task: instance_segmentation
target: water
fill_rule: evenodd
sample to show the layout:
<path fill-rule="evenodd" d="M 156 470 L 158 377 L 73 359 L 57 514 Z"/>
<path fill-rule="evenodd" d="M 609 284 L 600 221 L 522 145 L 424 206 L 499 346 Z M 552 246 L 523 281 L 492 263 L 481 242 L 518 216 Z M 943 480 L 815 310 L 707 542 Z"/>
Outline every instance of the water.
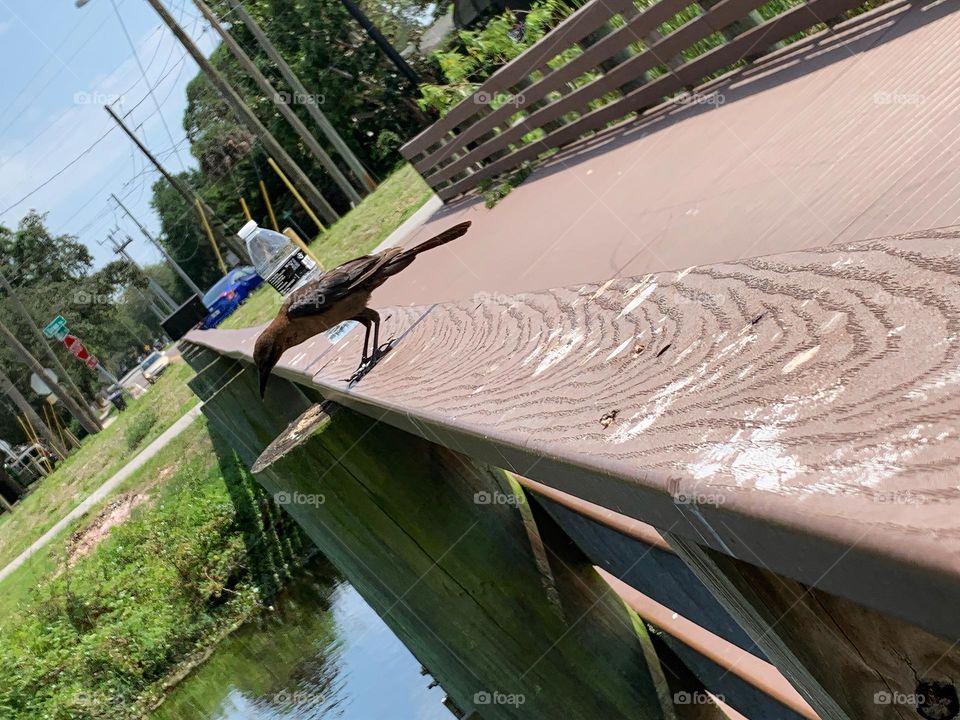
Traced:
<path fill-rule="evenodd" d="M 151 716 L 151 720 L 449 720 L 454 717 L 441 705 L 442 689 L 426 690 L 430 677 L 420 675 L 420 665 L 350 585 L 336 576 L 322 559 L 317 561 L 276 600 L 275 610 L 262 619 L 241 628 L 220 644 L 208 661 L 175 689 L 166 702 Z"/>

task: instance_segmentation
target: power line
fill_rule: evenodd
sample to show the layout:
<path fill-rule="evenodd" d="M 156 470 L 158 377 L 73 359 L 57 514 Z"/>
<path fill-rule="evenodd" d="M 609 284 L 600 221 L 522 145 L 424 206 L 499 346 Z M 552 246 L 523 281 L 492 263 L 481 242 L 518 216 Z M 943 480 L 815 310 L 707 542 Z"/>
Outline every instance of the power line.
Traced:
<path fill-rule="evenodd" d="M 102 135 L 71 161 L 53 175 L 12 204 L 0 211 L 0 217 L 21 204 L 45 187 L 71 167 L 78 162 L 91 151 L 116 128 L 111 127 Z"/>
<path fill-rule="evenodd" d="M 144 82 L 147 86 L 148 92 L 152 98 L 163 125 L 172 144 L 176 145 L 172 134 L 161 109 L 160 104 L 157 100 L 145 70 L 140 60 L 137 49 L 131 37 L 117 5 L 116 0 L 110 0 L 127 41 L 131 48 L 134 58 L 141 73 Z M 183 170 L 186 166 L 177 152 L 177 158 Z"/>

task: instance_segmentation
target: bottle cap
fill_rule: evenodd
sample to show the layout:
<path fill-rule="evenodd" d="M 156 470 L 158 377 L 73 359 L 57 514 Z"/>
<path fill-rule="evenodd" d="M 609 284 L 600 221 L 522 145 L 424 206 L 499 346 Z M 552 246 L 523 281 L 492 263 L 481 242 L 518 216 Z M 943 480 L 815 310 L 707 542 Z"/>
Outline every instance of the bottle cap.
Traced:
<path fill-rule="evenodd" d="M 242 240 L 246 241 L 255 231 L 259 229 L 258 225 L 255 221 L 251 220 L 244 225 L 238 233 L 238 235 Z"/>

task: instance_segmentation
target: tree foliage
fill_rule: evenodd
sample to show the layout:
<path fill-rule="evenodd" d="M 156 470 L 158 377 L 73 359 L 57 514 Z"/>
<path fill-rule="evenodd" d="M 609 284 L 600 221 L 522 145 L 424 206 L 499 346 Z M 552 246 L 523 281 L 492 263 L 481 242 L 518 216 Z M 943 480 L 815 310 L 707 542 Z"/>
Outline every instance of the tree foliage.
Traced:
<path fill-rule="evenodd" d="M 254 0 L 244 5 L 308 89 L 308 98 L 295 94 L 243 24 L 236 21 L 229 30 L 313 134 L 348 178 L 352 173 L 306 111 L 307 102 L 315 102 L 375 179 L 385 177 L 399 161 L 398 147 L 429 121 L 414 99 L 415 92 L 337 0 L 298 3 L 293 0 Z M 270 167 L 261 143 L 245 128 L 202 72 L 189 83 L 183 125 L 200 169 L 179 175 L 205 200 L 229 229 L 238 230 L 245 222 L 239 198 L 246 200 L 256 221 L 269 228 L 270 220 L 259 182 L 264 182 L 281 228 L 293 225 L 312 236 L 315 226 Z M 222 44 L 211 54 L 212 63 L 315 184 L 331 205 L 341 214 L 351 209 L 349 201 L 319 162 L 306 150 L 300 138 Z M 202 287 L 211 284 L 220 274 L 195 210 L 163 180 L 154 186 L 153 206 L 160 215 L 165 245 Z M 429 3 L 419 0 L 366 0 L 363 7 L 400 48 L 416 40 Z M 428 64 L 417 69 L 429 75 Z"/>
<path fill-rule="evenodd" d="M 159 324 L 145 321 L 137 308 L 143 301 L 133 302 L 123 289 L 146 285 L 146 279 L 125 261 L 114 261 L 95 271 L 89 249 L 72 235 L 53 235 L 47 226 L 45 214 L 30 211 L 14 230 L 0 226 L 0 269 L 13 287 L 35 327 L 42 327 L 59 314 L 66 318 L 70 329 L 111 371 L 120 372 L 135 361 L 143 341 L 158 336 Z M 0 297 L 0 311 L 3 321 L 35 357 L 45 366 L 51 365 L 48 355 L 10 297 Z M 77 385 L 90 397 L 100 386 L 98 375 L 72 357 L 61 343 L 50 340 L 48 344 Z M 29 388 L 30 370 L 5 346 L 0 352 L 0 367 L 42 415 L 43 400 Z M 25 440 L 11 404 L 4 398 L 8 412 L 0 413 L 0 438 L 15 443 Z"/>

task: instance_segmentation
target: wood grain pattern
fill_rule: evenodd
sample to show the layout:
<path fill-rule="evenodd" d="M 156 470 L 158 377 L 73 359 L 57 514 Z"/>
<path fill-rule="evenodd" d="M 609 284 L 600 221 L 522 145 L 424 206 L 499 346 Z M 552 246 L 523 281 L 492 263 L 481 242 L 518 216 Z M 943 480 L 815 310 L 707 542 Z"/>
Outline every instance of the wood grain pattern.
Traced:
<path fill-rule="evenodd" d="M 352 352 L 330 355 L 323 373 L 308 380 L 330 398 L 465 453 L 747 561 L 905 619 L 952 639 L 960 637 L 960 621 L 951 602 L 960 596 L 960 539 L 955 465 L 960 452 L 956 423 L 960 408 L 960 239 L 951 232 L 787 254 L 501 299 L 429 308 L 396 348 L 352 391 L 341 382 L 355 363 Z M 218 332 L 189 335 L 191 341 L 216 348 L 222 336 Z"/>

